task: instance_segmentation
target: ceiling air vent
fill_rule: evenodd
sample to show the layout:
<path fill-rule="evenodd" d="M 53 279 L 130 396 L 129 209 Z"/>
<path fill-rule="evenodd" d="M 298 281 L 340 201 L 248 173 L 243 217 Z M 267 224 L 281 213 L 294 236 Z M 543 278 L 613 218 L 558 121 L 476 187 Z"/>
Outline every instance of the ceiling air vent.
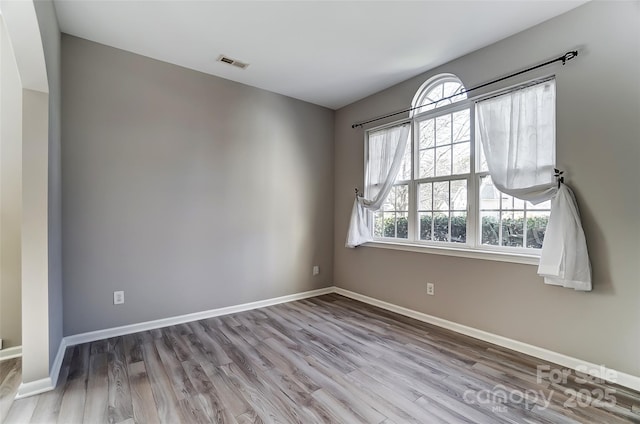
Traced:
<path fill-rule="evenodd" d="M 249 64 L 241 62 L 237 60 L 228 57 L 224 55 L 220 55 L 218 59 L 218 61 L 237 67 L 241 69 L 246 69 L 249 65 Z"/>

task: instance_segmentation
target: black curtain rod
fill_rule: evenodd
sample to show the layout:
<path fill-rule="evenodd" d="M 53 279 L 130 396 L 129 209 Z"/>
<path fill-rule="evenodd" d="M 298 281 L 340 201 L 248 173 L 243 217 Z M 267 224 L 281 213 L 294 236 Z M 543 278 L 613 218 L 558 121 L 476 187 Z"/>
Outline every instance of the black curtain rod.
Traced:
<path fill-rule="evenodd" d="M 551 60 L 505 76 L 479 85 L 462 91 L 453 95 L 432 102 L 427 104 L 414 107 L 362 122 L 352 124 L 352 128 L 362 127 L 367 124 L 405 113 L 446 100 L 471 92 L 516 76 L 529 72 L 556 62 L 562 62 L 562 66 L 566 64 L 566 62 L 574 58 L 578 55 L 578 50 L 574 51 L 570 51 L 561 56 Z"/>

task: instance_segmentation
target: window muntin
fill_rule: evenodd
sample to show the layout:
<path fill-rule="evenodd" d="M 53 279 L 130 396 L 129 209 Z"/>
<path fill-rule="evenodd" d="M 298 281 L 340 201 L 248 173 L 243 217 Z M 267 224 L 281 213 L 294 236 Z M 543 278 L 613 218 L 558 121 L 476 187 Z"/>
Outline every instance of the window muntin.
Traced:
<path fill-rule="evenodd" d="M 409 188 L 408 184 L 398 184 L 393 186 L 381 209 L 374 214 L 374 237 L 407 239 L 409 233 L 408 229 L 409 215 Z"/>
<path fill-rule="evenodd" d="M 426 82 L 420 89 L 412 104 L 413 107 L 420 107 L 418 109 L 414 109 L 413 114 L 415 115 L 432 110 L 467 99 L 464 86 L 458 78 L 451 74 L 443 76 L 439 76 Z"/>
<path fill-rule="evenodd" d="M 466 174 L 470 172 L 470 150 L 471 146 L 470 133 L 470 112 L 468 108 L 463 110 L 435 115 L 429 114 L 427 118 L 417 121 L 416 130 L 418 134 L 418 156 L 417 179 Z"/>
<path fill-rule="evenodd" d="M 467 179 L 451 180 L 419 183 L 417 187 L 418 199 L 419 240 L 426 241 L 434 241 L 460 243 L 466 243 L 467 223 Z"/>
<path fill-rule="evenodd" d="M 463 84 L 453 75 L 446 75 L 426 82 L 414 98 L 413 127 L 410 144 L 405 151 L 405 158 L 393 190 L 381 211 L 374 213 L 373 238 L 438 246 L 462 247 L 533 253 L 541 248 L 550 211 L 550 202 L 534 205 L 499 192 L 492 184 L 480 143 L 475 144 L 475 106 L 467 98 Z M 462 93 L 450 99 L 441 100 L 456 93 Z M 404 199 L 398 204 L 398 196 Z"/>
<path fill-rule="evenodd" d="M 479 180 L 479 205 L 481 220 L 481 229 L 480 241 L 481 245 L 537 249 L 541 249 L 550 213 L 550 201 L 543 202 L 537 205 L 521 200 L 500 192 L 493 184 L 489 175 L 480 175 Z"/>

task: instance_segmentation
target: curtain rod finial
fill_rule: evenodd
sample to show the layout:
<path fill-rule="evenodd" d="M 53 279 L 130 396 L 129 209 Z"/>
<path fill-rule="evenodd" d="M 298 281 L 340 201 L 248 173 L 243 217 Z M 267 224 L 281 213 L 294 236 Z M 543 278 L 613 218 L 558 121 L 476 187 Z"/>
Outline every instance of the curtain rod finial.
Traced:
<path fill-rule="evenodd" d="M 567 52 L 562 59 L 562 64 L 565 65 L 567 61 L 568 61 L 578 56 L 578 51 L 576 50 L 568 52 Z"/>

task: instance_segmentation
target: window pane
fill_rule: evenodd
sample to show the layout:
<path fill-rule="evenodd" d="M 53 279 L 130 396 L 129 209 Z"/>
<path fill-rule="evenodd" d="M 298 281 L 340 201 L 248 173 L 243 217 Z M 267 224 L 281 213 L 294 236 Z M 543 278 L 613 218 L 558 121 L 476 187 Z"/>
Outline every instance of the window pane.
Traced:
<path fill-rule="evenodd" d="M 451 196 L 450 207 L 454 210 L 462 211 L 466 211 L 467 207 L 467 180 L 455 180 L 451 182 Z"/>
<path fill-rule="evenodd" d="M 384 223 L 384 232 L 383 230 L 384 237 L 395 237 L 395 212 L 385 212 L 383 213 Z"/>
<path fill-rule="evenodd" d="M 513 201 L 514 209 L 518 209 L 520 210 L 524 209 L 525 203 L 522 199 L 519 199 L 515 197 L 514 196 Z"/>
<path fill-rule="evenodd" d="M 436 176 L 442 176 L 451 175 L 451 146 L 450 145 L 443 147 L 438 147 L 435 149 L 436 161 Z"/>
<path fill-rule="evenodd" d="M 395 191 L 395 211 L 408 211 L 409 209 L 408 189 L 408 185 L 400 185 L 394 187 L 392 191 Z"/>
<path fill-rule="evenodd" d="M 550 212 L 528 212 L 527 219 L 527 246 L 525 247 L 540 249 L 542 246 Z"/>
<path fill-rule="evenodd" d="M 438 241 L 449 241 L 449 212 L 435 212 L 434 215 L 434 225 L 433 240 Z"/>
<path fill-rule="evenodd" d="M 485 176 L 480 178 L 480 210 L 499 210 L 500 206 L 500 193 L 495 187 L 492 182 L 491 178 L 489 176 Z"/>
<path fill-rule="evenodd" d="M 383 236 L 383 232 L 384 224 L 383 217 L 381 212 L 375 212 L 374 215 L 374 237 L 381 237 Z"/>
<path fill-rule="evenodd" d="M 452 99 L 444 99 L 440 101 L 436 104 L 436 107 L 440 107 L 451 104 L 452 103 Z"/>
<path fill-rule="evenodd" d="M 510 210 L 514 209 L 513 206 L 513 198 L 510 196 L 504 193 L 500 192 L 501 204 L 501 209 L 504 210 Z"/>
<path fill-rule="evenodd" d="M 455 94 L 461 88 L 461 84 L 457 82 L 448 82 L 444 83 L 444 97 L 449 97 Z"/>
<path fill-rule="evenodd" d="M 493 186 L 490 176 L 479 177 L 480 187 L 480 205 L 482 225 L 482 244 L 497 245 L 507 247 L 541 248 L 550 212 L 550 202 L 544 202 L 539 205 L 534 205 L 500 192 Z"/>
<path fill-rule="evenodd" d="M 420 122 L 419 127 L 419 141 L 420 149 L 424 149 L 428 147 L 433 147 L 435 143 L 434 124 L 434 119 L 430 119 L 425 121 Z"/>
<path fill-rule="evenodd" d="M 374 214 L 374 236 L 378 237 L 401 238 L 408 238 L 409 187 L 407 184 L 397 185 L 392 187 L 382 207 L 382 212 L 378 212 Z"/>
<path fill-rule="evenodd" d="M 434 210 L 449 211 L 449 181 L 443 182 L 437 182 L 433 183 L 433 188 Z"/>
<path fill-rule="evenodd" d="M 432 240 L 432 213 L 428 212 L 419 214 L 420 224 L 420 240 Z"/>
<path fill-rule="evenodd" d="M 420 103 L 425 106 L 423 106 L 419 109 L 418 109 L 417 113 L 420 113 L 428 111 L 433 109 L 436 107 L 436 103 L 434 103 L 434 99 L 431 98 L 427 96 L 425 96 Z"/>
<path fill-rule="evenodd" d="M 443 84 L 440 84 L 435 86 L 427 93 L 427 97 L 432 100 L 430 101 L 435 101 L 441 99 L 443 96 Z"/>
<path fill-rule="evenodd" d="M 402 213 L 398 213 L 397 216 L 397 220 L 396 224 L 397 228 L 397 237 L 400 238 L 404 238 L 404 239 L 408 238 L 408 213 L 404 212 Z"/>
<path fill-rule="evenodd" d="M 451 115 L 448 114 L 435 118 L 436 136 L 436 145 L 442 145 L 451 144 Z"/>
<path fill-rule="evenodd" d="M 453 174 L 465 174 L 470 172 L 470 142 L 464 142 L 466 143 L 454 144 L 453 147 Z"/>
<path fill-rule="evenodd" d="M 470 139 L 470 113 L 468 109 L 454 113 L 453 114 L 453 142 L 465 141 Z"/>
<path fill-rule="evenodd" d="M 504 193 L 501 193 L 502 205 L 503 210 L 524 210 L 524 201 L 523 201 L 512 196 L 508 195 Z"/>
<path fill-rule="evenodd" d="M 432 210 L 432 183 L 426 183 L 424 184 L 419 184 L 418 189 L 418 206 L 419 210 L 427 211 Z"/>
<path fill-rule="evenodd" d="M 434 176 L 434 155 L 435 149 L 428 149 L 426 150 L 420 151 L 419 158 L 420 166 L 420 170 L 419 174 L 420 178 L 428 178 Z"/>
<path fill-rule="evenodd" d="M 487 245 L 499 245 L 499 217 L 498 212 L 482 212 L 482 244 Z"/>
<path fill-rule="evenodd" d="M 466 212 L 453 212 L 451 219 L 451 242 L 466 243 L 467 216 Z"/>
<path fill-rule="evenodd" d="M 392 188 L 386 198 L 381 208 L 384 211 L 393 211 L 395 207 L 395 192 L 393 188 Z"/>
<path fill-rule="evenodd" d="M 502 236 L 502 245 L 510 247 L 523 247 L 524 225 L 524 212 L 502 212 L 501 218 Z"/>

